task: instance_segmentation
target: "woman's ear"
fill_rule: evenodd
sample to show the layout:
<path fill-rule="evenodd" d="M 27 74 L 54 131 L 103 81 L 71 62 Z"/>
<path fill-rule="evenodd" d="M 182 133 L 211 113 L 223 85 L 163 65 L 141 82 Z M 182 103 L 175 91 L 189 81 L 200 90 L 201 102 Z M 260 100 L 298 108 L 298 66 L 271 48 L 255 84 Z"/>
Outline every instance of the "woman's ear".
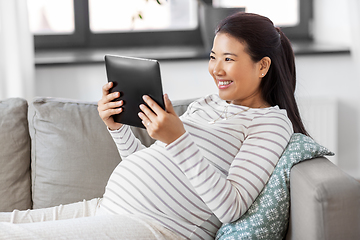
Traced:
<path fill-rule="evenodd" d="M 270 67 L 271 63 L 271 59 L 269 57 L 265 57 L 260 60 L 260 77 L 264 77 L 267 73 Z"/>

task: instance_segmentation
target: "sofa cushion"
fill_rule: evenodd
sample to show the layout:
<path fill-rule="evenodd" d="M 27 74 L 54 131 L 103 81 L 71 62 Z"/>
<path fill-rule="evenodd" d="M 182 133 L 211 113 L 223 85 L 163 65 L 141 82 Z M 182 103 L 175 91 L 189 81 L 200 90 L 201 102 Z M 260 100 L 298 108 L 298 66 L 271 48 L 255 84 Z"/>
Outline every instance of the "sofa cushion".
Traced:
<path fill-rule="evenodd" d="M 96 103 L 81 102 L 62 99 L 48 98 L 38 98 L 33 103 L 30 110 L 31 114 L 31 125 L 30 132 L 32 140 L 32 172 L 33 208 L 41 208 L 80 201 L 84 199 L 88 200 L 97 197 L 102 197 L 108 179 L 113 170 L 121 160 L 116 147 L 105 125 L 102 121 L 98 114 Z"/>
<path fill-rule="evenodd" d="M 245 214 L 238 220 L 232 223 L 225 224 L 218 230 L 216 238 L 220 240 L 241 239 L 284 239 L 288 227 L 290 206 L 290 169 L 296 164 L 302 161 L 307 160 L 326 155 L 334 155 L 329 150 L 317 143 L 309 137 L 299 133 L 295 133 L 291 138 L 289 143 L 279 160 L 277 165 L 263 190 Z"/>
<path fill-rule="evenodd" d="M 30 138 L 28 130 L 28 122 L 27 118 L 28 106 L 26 100 L 18 98 L 12 98 L 0 102 L 0 144 L 1 148 L 0 155 L 0 212 L 4 212 L 11 211 L 15 209 L 22 210 L 31 208 L 31 191 L 30 168 Z"/>

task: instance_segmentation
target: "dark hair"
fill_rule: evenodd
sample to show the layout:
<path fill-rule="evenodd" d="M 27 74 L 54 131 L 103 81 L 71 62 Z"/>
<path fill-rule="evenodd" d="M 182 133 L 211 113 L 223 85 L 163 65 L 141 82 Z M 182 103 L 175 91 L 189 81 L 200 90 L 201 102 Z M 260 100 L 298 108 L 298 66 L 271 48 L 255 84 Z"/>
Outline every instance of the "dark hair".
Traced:
<path fill-rule="evenodd" d="M 265 101 L 272 106 L 277 105 L 281 108 L 286 110 L 289 118 L 293 125 L 294 132 L 302 133 L 309 136 L 302 122 L 294 94 L 296 85 L 296 74 L 294 53 L 289 40 L 279 28 L 274 26 L 273 22 L 266 17 L 251 13 L 239 12 L 228 17 L 221 21 L 214 33 L 226 33 L 236 38 L 246 46 L 246 50 L 254 62 L 258 62 L 265 57 L 271 58 L 271 64 L 267 73 L 263 78 L 260 85 L 261 93 Z"/>

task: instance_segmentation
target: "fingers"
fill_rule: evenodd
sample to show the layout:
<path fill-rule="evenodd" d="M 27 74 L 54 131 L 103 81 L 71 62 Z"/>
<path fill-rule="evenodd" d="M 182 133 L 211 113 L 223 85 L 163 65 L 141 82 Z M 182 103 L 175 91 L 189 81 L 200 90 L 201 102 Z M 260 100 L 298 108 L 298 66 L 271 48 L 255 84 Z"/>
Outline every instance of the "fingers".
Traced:
<path fill-rule="evenodd" d="M 104 104 L 98 104 L 98 108 L 100 113 L 104 115 L 104 117 L 109 117 L 109 116 L 117 114 L 122 112 L 123 101 L 118 101 L 116 102 L 111 102 Z"/>
<path fill-rule="evenodd" d="M 119 107 L 123 105 L 123 101 L 121 100 L 117 101 L 113 101 L 116 99 L 121 95 L 117 92 L 113 93 L 111 93 L 107 95 L 102 97 L 99 101 L 98 104 L 99 106 L 103 106 L 107 108 L 110 108 Z"/>
<path fill-rule="evenodd" d="M 106 84 L 102 87 L 102 97 L 100 101 L 102 101 L 105 105 L 108 102 L 112 101 L 121 96 L 119 92 L 116 92 L 110 93 L 110 89 L 112 88 L 113 84 L 114 83 L 110 82 Z"/>
<path fill-rule="evenodd" d="M 165 111 L 154 101 L 147 96 L 144 96 L 144 100 L 149 106 L 148 108 L 144 103 L 140 107 L 143 112 L 140 112 L 139 115 L 150 137 L 161 141 L 167 144 L 171 143 L 177 139 L 186 132 L 183 124 L 181 120 L 177 115 L 174 110 L 172 104 L 167 95 L 164 95 L 164 99 L 166 111 Z"/>
<path fill-rule="evenodd" d="M 155 101 L 148 96 L 146 95 L 143 96 L 143 99 L 148 106 L 148 107 L 144 104 L 139 105 L 141 110 L 143 111 L 139 113 L 139 116 L 142 120 L 145 127 L 148 128 L 150 124 L 155 123 L 155 126 L 156 125 L 162 121 L 167 118 L 167 113 L 177 116 L 170 100 L 167 94 L 164 95 L 164 99 L 165 107 L 166 111 L 159 106 Z"/>
<path fill-rule="evenodd" d="M 141 112 L 138 113 L 139 118 L 141 119 L 143 124 L 146 128 L 149 127 L 150 123 L 156 121 L 156 117 L 158 116 L 145 105 L 143 104 L 140 105 Z"/>
<path fill-rule="evenodd" d="M 146 95 L 144 95 L 143 98 L 144 102 L 149 106 L 156 115 L 159 115 L 163 113 L 164 111 L 152 98 Z"/>
<path fill-rule="evenodd" d="M 98 105 L 101 106 L 106 106 L 111 108 L 116 107 L 117 107 L 119 103 L 113 103 L 115 99 L 120 97 L 120 93 L 118 92 L 116 92 L 110 93 L 110 89 L 112 88 L 113 84 L 114 83 L 110 82 L 106 84 L 102 87 L 102 98 L 99 100 Z"/>
<path fill-rule="evenodd" d="M 164 98 L 165 108 L 168 113 L 176 114 L 172 104 L 167 94 L 164 94 Z"/>
<path fill-rule="evenodd" d="M 115 123 L 112 117 L 114 115 L 119 114 L 123 111 L 122 107 L 123 105 L 123 101 L 113 101 L 119 97 L 120 97 L 120 93 L 118 92 L 110 93 L 110 90 L 114 83 L 110 82 L 103 86 L 102 91 L 103 96 L 102 97 L 98 102 L 98 109 L 99 115 L 101 118 L 109 128 L 110 129 L 117 129 L 121 127 L 121 124 L 117 123 Z"/>
<path fill-rule="evenodd" d="M 103 86 L 102 89 L 102 95 L 104 96 L 108 95 L 110 90 L 113 86 L 113 82 L 109 82 Z"/>
<path fill-rule="evenodd" d="M 138 115 L 141 120 L 142 120 L 142 124 L 147 128 L 150 126 L 151 122 L 149 118 L 142 112 L 139 112 Z"/>
<path fill-rule="evenodd" d="M 155 101 L 148 96 L 144 94 L 143 98 L 144 102 L 149 106 L 149 108 L 144 105 L 145 104 L 140 105 L 140 108 L 146 115 L 150 120 L 155 117 L 158 116 L 162 116 L 165 112 Z M 165 94 L 164 97 L 165 108 L 167 113 L 170 113 L 176 115 L 175 111 L 171 102 L 167 94 Z"/>
<path fill-rule="evenodd" d="M 102 107 L 99 105 L 98 109 L 99 115 L 100 117 L 109 128 L 115 129 L 114 124 L 116 124 L 113 118 L 111 117 L 114 115 L 122 113 L 123 109 L 121 108 L 106 108 Z"/>
<path fill-rule="evenodd" d="M 156 120 L 156 118 L 164 116 L 165 111 L 150 97 L 146 95 L 144 95 L 143 98 L 144 102 L 149 106 L 148 108 L 145 104 L 141 104 L 140 107 L 140 108 L 145 116 L 142 116 L 140 112 L 139 114 L 139 117 L 146 123 L 146 127 L 148 122 L 155 122 Z"/>

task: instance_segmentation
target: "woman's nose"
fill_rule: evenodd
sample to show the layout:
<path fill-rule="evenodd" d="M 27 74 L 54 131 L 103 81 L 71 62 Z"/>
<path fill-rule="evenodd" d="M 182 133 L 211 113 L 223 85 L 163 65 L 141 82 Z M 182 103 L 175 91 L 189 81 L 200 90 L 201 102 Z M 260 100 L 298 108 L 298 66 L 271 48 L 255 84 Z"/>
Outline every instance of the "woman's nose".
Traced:
<path fill-rule="evenodd" d="M 224 75 L 224 70 L 221 63 L 216 63 L 214 66 L 213 70 L 213 74 L 216 75 Z"/>

